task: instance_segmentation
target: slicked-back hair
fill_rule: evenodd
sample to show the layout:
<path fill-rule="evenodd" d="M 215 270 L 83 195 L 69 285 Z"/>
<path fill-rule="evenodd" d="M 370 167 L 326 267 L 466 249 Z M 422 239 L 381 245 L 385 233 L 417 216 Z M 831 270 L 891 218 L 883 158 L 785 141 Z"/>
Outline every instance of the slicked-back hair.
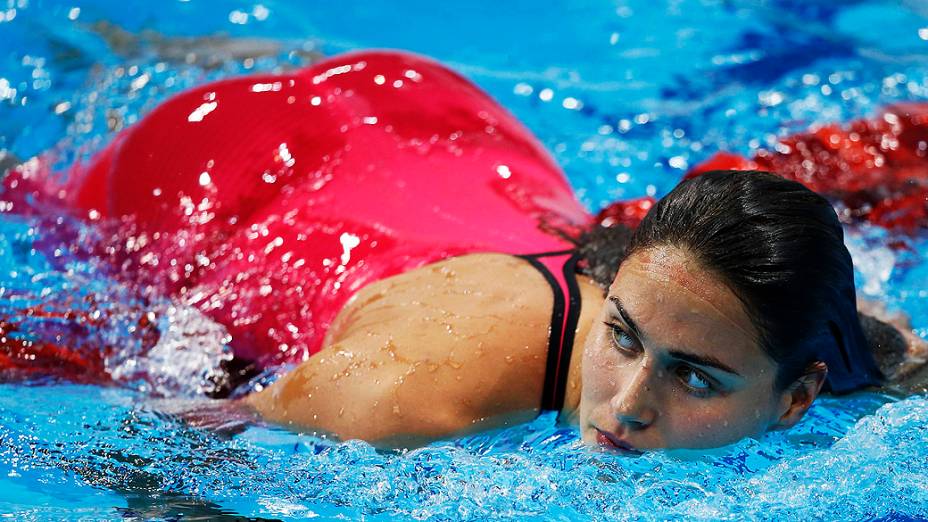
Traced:
<path fill-rule="evenodd" d="M 802 375 L 813 361 L 825 361 L 829 368 L 828 387 L 837 392 L 846 391 L 877 382 L 882 378 L 864 339 L 857 313 L 852 260 L 843 240 L 843 230 L 832 206 L 827 200 L 798 183 L 765 172 L 749 171 L 714 171 L 682 182 L 650 210 L 624 247 L 623 258 L 652 247 L 673 246 L 690 254 L 709 272 L 717 276 L 739 298 L 758 333 L 761 347 L 778 364 L 777 387 L 783 389 Z"/>

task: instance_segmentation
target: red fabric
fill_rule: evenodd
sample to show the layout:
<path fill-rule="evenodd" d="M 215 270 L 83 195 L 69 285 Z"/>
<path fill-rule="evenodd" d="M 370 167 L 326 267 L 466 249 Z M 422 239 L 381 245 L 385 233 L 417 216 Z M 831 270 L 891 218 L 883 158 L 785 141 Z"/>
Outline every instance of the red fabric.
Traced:
<path fill-rule="evenodd" d="M 506 111 L 468 81 L 435 62 L 404 53 L 368 52 L 340 56 L 291 74 L 230 79 L 199 87 L 166 101 L 117 138 L 89 167 L 75 174 L 65 201 L 78 210 L 127 221 L 137 242 L 119 260 L 134 273 L 194 305 L 228 328 L 239 356 L 268 363 L 300 360 L 319 349 L 329 324 L 351 295 L 366 284 L 434 261 L 464 253 L 485 251 L 521 254 L 570 248 L 552 229 L 576 231 L 592 219 L 575 198 L 563 174 L 538 141 Z"/>
<path fill-rule="evenodd" d="M 804 184 L 813 190 L 840 202 L 846 207 L 842 217 L 847 221 L 865 220 L 877 225 L 905 232 L 914 232 L 928 226 L 928 104 L 907 103 L 891 106 L 874 118 L 857 120 L 846 126 L 832 125 L 784 138 L 775 150 L 761 150 L 750 160 L 726 153 L 720 153 L 694 168 L 686 177 L 693 177 L 709 170 L 726 169 L 771 171 Z"/>

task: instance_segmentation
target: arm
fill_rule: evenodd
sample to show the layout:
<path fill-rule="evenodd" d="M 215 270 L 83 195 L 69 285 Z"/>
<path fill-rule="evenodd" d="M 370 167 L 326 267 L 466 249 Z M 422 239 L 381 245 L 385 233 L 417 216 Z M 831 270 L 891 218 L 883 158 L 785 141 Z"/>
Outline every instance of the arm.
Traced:
<path fill-rule="evenodd" d="M 475 371 L 472 362 L 448 357 L 443 361 L 435 359 L 409 359 L 399 354 L 390 341 L 351 339 L 328 348 L 307 361 L 266 390 L 247 398 L 246 402 L 268 421 L 301 429 L 331 434 L 341 439 L 363 439 L 381 447 L 406 447 L 423 445 L 430 441 L 456 434 L 530 420 L 536 413 L 529 401 L 517 400 L 528 395 L 513 389 L 511 394 L 502 392 L 510 382 L 524 382 L 530 379 L 504 375 L 500 372 Z M 532 396 L 535 403 L 540 395 L 540 378 L 539 388 Z"/>
<path fill-rule="evenodd" d="M 90 25 L 89 29 L 101 37 L 115 53 L 125 58 L 134 58 L 153 49 L 159 60 L 177 63 L 193 64 L 209 69 L 214 69 L 230 61 L 252 60 L 264 57 L 274 57 L 289 51 L 309 63 L 317 61 L 321 58 L 320 54 L 310 48 L 298 47 L 292 49 L 274 40 L 259 38 L 235 38 L 224 36 L 200 36 L 194 37 L 166 36 L 152 30 L 144 30 L 139 33 L 132 33 L 115 24 L 105 21 L 98 21 Z"/>
<path fill-rule="evenodd" d="M 882 303 L 862 300 L 858 300 L 859 316 L 863 330 L 879 367 L 890 383 L 901 384 L 905 387 L 910 387 L 916 374 L 922 374 L 928 359 L 928 343 L 914 332 L 907 316 L 903 314 L 889 312 Z"/>

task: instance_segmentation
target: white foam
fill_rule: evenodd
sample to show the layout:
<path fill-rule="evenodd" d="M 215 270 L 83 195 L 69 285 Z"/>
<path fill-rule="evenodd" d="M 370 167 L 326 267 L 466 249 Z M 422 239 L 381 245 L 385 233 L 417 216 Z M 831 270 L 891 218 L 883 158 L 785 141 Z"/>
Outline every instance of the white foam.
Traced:
<path fill-rule="evenodd" d="M 140 381 L 147 390 L 162 396 L 187 395 L 200 395 L 212 386 L 209 379 L 219 377 L 223 371 L 220 367 L 221 362 L 232 358 L 228 344 L 230 337 L 223 326 L 213 321 L 191 306 L 172 303 L 155 308 L 160 336 L 156 344 L 149 350 L 138 353 L 121 353 L 106 361 L 109 371 L 114 380 L 129 382 Z"/>

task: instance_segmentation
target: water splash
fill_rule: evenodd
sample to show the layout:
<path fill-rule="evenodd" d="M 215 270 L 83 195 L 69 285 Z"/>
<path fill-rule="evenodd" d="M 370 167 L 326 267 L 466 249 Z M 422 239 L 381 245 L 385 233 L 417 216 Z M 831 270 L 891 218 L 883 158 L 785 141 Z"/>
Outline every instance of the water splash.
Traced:
<path fill-rule="evenodd" d="M 0 428 L 0 491 L 24 479 L 46 481 L 50 488 L 101 487 L 133 500 L 138 511 L 178 496 L 215 513 L 300 519 L 317 516 L 337 517 L 500 520 L 524 518 L 686 520 L 807 518 L 858 519 L 885 516 L 897 512 L 926 515 L 928 496 L 925 480 L 928 464 L 922 456 L 928 435 L 922 428 L 928 420 L 928 399 L 919 397 L 896 402 L 886 396 L 862 394 L 842 399 L 827 399 L 817 404 L 807 419 L 791 432 L 770 434 L 761 441 L 747 440 L 708 455 L 686 457 L 655 452 L 634 459 L 581 447 L 575 430 L 558 427 L 550 414 L 518 427 L 405 452 L 379 452 L 360 440 L 336 444 L 317 438 L 254 425 L 235 437 L 192 428 L 149 403 L 145 394 L 78 386 L 30 388 L 1 385 L 0 416 L 7 420 Z M 83 508 L 101 517 L 112 512 L 99 495 L 78 502 L 72 496 L 56 504 Z M 149 497 L 148 507 L 138 505 L 140 497 Z"/>

